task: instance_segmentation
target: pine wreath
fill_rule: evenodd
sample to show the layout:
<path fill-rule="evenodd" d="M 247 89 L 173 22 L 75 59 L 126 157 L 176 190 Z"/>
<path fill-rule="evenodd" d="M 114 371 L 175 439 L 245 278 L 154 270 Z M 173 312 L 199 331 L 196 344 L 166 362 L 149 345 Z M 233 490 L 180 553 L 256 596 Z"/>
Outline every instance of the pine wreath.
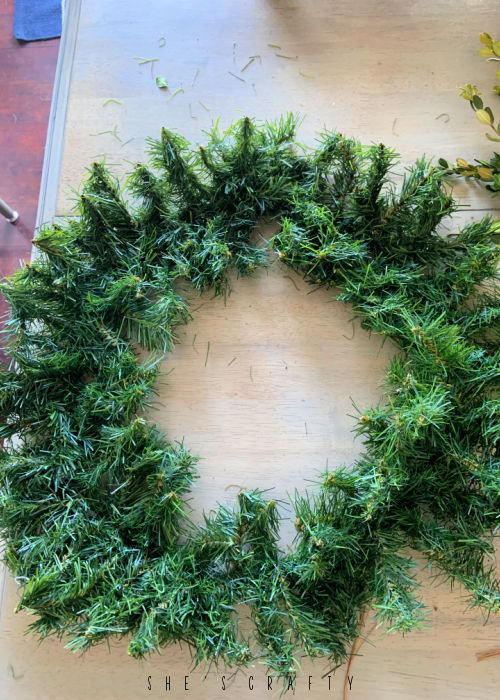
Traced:
<path fill-rule="evenodd" d="M 163 128 L 160 140 L 150 140 L 150 165 L 138 164 L 126 183 L 127 196 L 102 164 L 94 163 L 79 198 L 76 218 L 44 227 L 34 242 L 41 254 L 2 285 L 12 311 L 8 324 L 11 367 L 1 372 L 1 501 L 1 532 L 5 543 L 4 560 L 22 588 L 19 606 L 36 616 L 29 628 L 40 637 L 69 635 L 68 648 L 82 652 L 110 637 L 130 635 L 129 654 L 138 658 L 179 640 L 190 645 L 196 662 L 211 661 L 239 667 L 260 659 L 279 677 L 294 674 L 300 655 L 328 658 L 333 668 L 345 661 L 367 610 L 374 610 L 377 622 L 404 633 L 422 624 L 425 614 L 407 547 L 423 554 L 440 577 L 461 583 L 470 594 L 469 603 L 489 614 L 500 609 L 500 590 L 492 554 L 500 514 L 499 335 L 498 249 L 491 238 L 496 226 L 487 217 L 452 236 L 437 235 L 436 227 L 458 208 L 443 186 L 443 174 L 423 159 L 408 169 L 398 190 L 390 179 L 398 155 L 383 145 L 365 147 L 337 133 L 323 133 L 315 150 L 308 153 L 295 142 L 296 119 L 290 115 L 261 126 L 245 117 L 222 135 L 213 130 L 206 146 L 193 151 L 182 137 Z M 199 527 L 190 522 L 185 499 L 195 478 L 196 458 L 139 416 L 154 391 L 160 356 L 173 347 L 175 326 L 190 319 L 188 305 L 176 291 L 176 280 L 187 277 L 195 289 L 226 293 L 230 269 L 245 276 L 266 263 L 268 251 L 251 244 L 251 232 L 262 215 L 281 220 L 281 230 L 270 242 L 280 259 L 315 284 L 342 290 L 338 298 L 351 304 L 366 330 L 390 337 L 401 350 L 388 366 L 386 406 L 364 411 L 356 426 L 366 449 L 354 465 L 323 473 L 317 491 L 294 498 L 296 549 L 285 555 L 278 546 L 279 518 L 276 501 L 265 499 L 261 490 L 240 491 L 234 508 L 221 507 Z M 250 639 L 241 632 L 235 611 L 244 602 L 256 629 Z M 140 362 L 135 344 L 157 353 L 150 361 Z"/>

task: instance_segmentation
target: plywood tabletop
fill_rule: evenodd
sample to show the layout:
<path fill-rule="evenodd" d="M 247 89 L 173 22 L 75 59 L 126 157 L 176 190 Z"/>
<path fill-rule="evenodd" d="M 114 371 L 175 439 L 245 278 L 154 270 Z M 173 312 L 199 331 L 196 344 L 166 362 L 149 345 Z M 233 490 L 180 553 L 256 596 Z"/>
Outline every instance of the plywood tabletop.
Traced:
<path fill-rule="evenodd" d="M 70 211 L 72 194 L 92 160 L 104 158 L 122 174 L 145 155 L 145 137 L 158 135 L 161 125 L 178 130 L 195 143 L 202 143 L 217 117 L 223 127 L 244 114 L 261 119 L 271 119 L 289 110 L 305 116 L 298 138 L 310 146 L 321 128 L 335 128 L 366 143 L 382 141 L 400 151 L 404 164 L 423 154 L 435 158 L 488 158 L 492 150 L 466 102 L 457 96 L 459 84 L 479 82 L 487 95 L 493 80 L 476 50 L 480 31 L 494 32 L 499 6 L 492 0 L 428 0 L 414 1 L 249 0 L 245 3 L 159 0 L 138 3 L 134 0 L 71 0 L 69 4 L 39 212 L 39 224 Z M 151 419 L 201 458 L 191 503 L 195 521 L 218 502 L 231 503 L 239 487 L 271 488 L 278 499 L 309 485 L 324 467 L 351 463 L 363 447 L 353 436 L 355 406 L 368 407 L 383 399 L 381 379 L 395 347 L 363 332 L 347 307 L 334 300 L 334 293 L 316 290 L 274 260 L 252 278 L 232 281 L 233 291 L 226 301 L 206 295 L 192 300 L 193 322 L 178 329 L 178 345 L 164 362 L 162 387 Z M 30 618 L 12 613 L 17 600 L 15 582 L 7 576 L 0 625 L 0 699 L 32 700 L 161 698 L 279 697 L 276 685 L 269 691 L 264 668 L 257 667 L 231 679 L 229 670 L 192 670 L 188 650 L 173 647 L 145 662 L 136 662 L 126 655 L 126 640 L 94 649 L 81 659 L 66 651 L 60 641 L 49 639 L 40 646 L 24 633 Z M 500 655 L 478 662 L 476 654 L 500 647 L 500 618 L 490 619 L 487 625 L 464 605 L 463 590 L 432 585 L 423 565 L 420 577 L 432 627 L 403 637 L 374 632 L 353 664 L 350 700 L 452 700 L 492 700 L 500 696 Z M 326 665 L 305 663 L 294 697 L 341 700 L 344 669 L 322 679 Z M 469 209 L 448 223 L 450 229 L 500 206 L 479 188 L 459 183 L 454 192 Z M 283 507 L 283 546 L 290 543 L 293 532 Z M 169 91 L 156 87 L 155 76 L 167 78 Z M 159 59 L 140 65 L 140 59 Z"/>
<path fill-rule="evenodd" d="M 310 146 L 321 129 L 337 129 L 366 143 L 383 142 L 399 151 L 407 164 L 419 156 L 474 159 L 491 155 L 491 146 L 465 100 L 458 98 L 458 85 L 477 82 L 487 95 L 494 80 L 494 69 L 477 55 L 478 33 L 496 25 L 497 7 L 494 1 L 445 0 L 402 3 L 398 0 L 371 1 L 289 0 L 254 0 L 238 4 L 225 0 L 209 3 L 193 0 L 175 4 L 172 0 L 150 0 L 146 3 L 82 0 L 74 54 L 68 57 L 66 72 L 71 77 L 61 167 L 57 184 L 56 214 L 70 211 L 73 193 L 91 160 L 104 157 L 122 173 L 145 154 L 145 138 L 158 136 L 161 126 L 177 129 L 195 143 L 204 143 L 204 133 L 219 117 L 222 128 L 243 115 L 269 120 L 289 111 L 303 114 L 304 122 L 298 137 Z M 457 186 L 456 192 L 465 205 L 490 210 L 493 201 L 478 187 Z M 169 91 L 156 87 L 156 75 L 167 78 Z M 155 60 L 141 65 L 141 59 Z"/>

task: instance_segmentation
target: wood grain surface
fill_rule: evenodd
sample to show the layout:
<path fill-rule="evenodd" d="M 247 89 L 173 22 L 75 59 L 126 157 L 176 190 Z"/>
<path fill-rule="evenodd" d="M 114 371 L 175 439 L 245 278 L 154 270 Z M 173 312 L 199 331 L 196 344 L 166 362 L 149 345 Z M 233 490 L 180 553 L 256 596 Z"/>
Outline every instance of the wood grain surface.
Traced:
<path fill-rule="evenodd" d="M 199 478 L 192 491 L 193 520 L 201 523 L 201 511 L 207 512 L 218 503 L 231 503 L 239 489 L 273 489 L 267 496 L 287 501 L 287 493 L 305 489 L 324 469 L 350 463 L 362 447 L 352 434 L 357 405 L 362 410 L 374 405 L 381 397 L 380 382 L 395 348 L 388 342 L 382 347 L 382 337 L 364 332 L 345 304 L 335 301 L 332 293 L 307 284 L 302 278 L 271 258 L 269 267 L 248 278 L 232 280 L 233 290 L 226 300 L 206 294 L 192 298 L 193 321 L 179 329 L 177 346 L 161 367 L 165 373 L 156 412 L 150 414 L 166 431 L 171 439 L 182 441 L 201 458 L 198 466 Z M 282 545 L 290 544 L 295 532 L 291 519 L 293 512 L 283 504 Z"/>
<path fill-rule="evenodd" d="M 253 0 L 236 4 L 229 0 L 206 3 L 196 0 L 179 3 L 169 0 L 149 0 L 145 3 L 83 0 L 73 71 L 56 213 L 70 210 L 73 193 L 92 159 L 104 157 L 122 173 L 131 167 L 124 161 L 144 158 L 146 137 L 159 135 L 161 125 L 178 130 L 195 143 L 204 143 L 206 131 L 219 116 L 222 128 L 241 115 L 270 120 L 289 110 L 305 117 L 299 136 L 305 144 L 313 144 L 318 130 L 335 128 L 366 143 L 382 141 L 402 153 L 403 162 L 411 162 L 424 153 L 429 157 L 488 157 L 492 149 L 466 101 L 458 97 L 458 85 L 477 82 L 487 96 L 494 81 L 494 68 L 477 55 L 479 33 L 499 25 L 497 4 L 491 0 L 380 0 L 336 0 Z M 479 209 L 500 208 L 499 201 L 491 200 L 479 187 L 457 186 L 456 191 L 466 205 Z M 170 90 L 157 89 L 154 77 L 165 76 Z M 140 64 L 140 59 L 158 59 L 152 64 Z M 122 102 L 104 104 L 110 97 Z M 257 57 L 242 73 L 251 56 Z"/>
<path fill-rule="evenodd" d="M 161 125 L 177 129 L 197 144 L 206 140 L 203 133 L 219 115 L 223 126 L 244 113 L 264 120 L 292 110 L 306 115 L 299 136 L 310 145 L 324 124 L 368 143 L 382 141 L 397 148 L 406 164 L 424 152 L 430 157 L 488 157 L 492 150 L 466 102 L 457 97 L 457 86 L 466 82 L 479 82 L 487 95 L 494 78 L 477 55 L 477 34 L 499 28 L 497 3 L 490 0 L 428 0 L 414 1 L 249 0 L 245 3 L 159 0 L 145 2 L 81 0 L 81 14 L 69 8 L 68 18 L 75 30 L 74 51 L 67 51 L 62 75 L 70 78 L 57 108 L 65 112 L 51 138 L 53 157 L 40 211 L 41 221 L 69 210 L 72 194 L 90 161 L 103 155 L 122 172 L 145 153 L 144 138 L 158 135 Z M 198 478 L 192 493 L 193 519 L 219 503 L 231 503 L 239 487 L 273 488 L 272 495 L 284 499 L 296 488 L 314 488 L 312 482 L 323 468 L 352 462 L 362 447 L 352 434 L 356 403 L 361 409 L 382 400 L 384 369 L 395 347 L 361 331 L 349 308 L 334 300 L 334 292 L 317 291 L 271 258 L 268 267 L 251 278 L 234 280 L 228 299 L 192 296 L 193 322 L 178 329 L 178 345 L 164 362 L 161 392 L 149 417 L 200 457 Z M 23 635 L 30 617 L 14 613 L 17 584 L 7 577 L 0 633 L 0 698 L 28 700 L 163 698 L 278 698 L 280 688 L 267 689 L 266 669 L 258 666 L 233 678 L 222 669 L 192 670 L 188 649 L 173 647 L 145 662 L 135 662 L 126 655 L 126 640 L 92 650 L 82 660 L 65 650 L 57 639 L 46 640 L 42 645 Z M 465 609 L 464 591 L 434 584 L 421 564 L 422 595 L 430 611 L 430 628 L 403 637 L 374 631 L 353 664 L 350 700 L 493 700 L 500 697 L 500 656 L 478 661 L 476 654 L 500 647 L 500 618 L 490 619 L 485 626 L 478 612 Z M 304 663 L 294 698 L 341 700 L 345 669 L 328 679 L 324 663 Z M 447 224 L 450 229 L 500 205 L 475 187 L 460 183 L 454 191 L 469 208 Z M 289 545 L 293 533 L 283 504 L 283 547 Z M 157 74 L 168 78 L 170 91 L 159 90 L 155 84 Z M 142 66 L 137 57 L 159 59 Z M 256 234 L 265 238 L 271 230 L 263 226 Z M 259 56 L 244 70 L 251 56 Z"/>

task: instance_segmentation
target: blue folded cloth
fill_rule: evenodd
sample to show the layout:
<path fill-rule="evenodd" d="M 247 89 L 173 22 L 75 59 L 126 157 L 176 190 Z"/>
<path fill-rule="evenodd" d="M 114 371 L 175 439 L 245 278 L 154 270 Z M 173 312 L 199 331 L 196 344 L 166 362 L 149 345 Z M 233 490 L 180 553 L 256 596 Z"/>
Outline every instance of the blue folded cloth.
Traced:
<path fill-rule="evenodd" d="M 28 41 L 47 39 L 61 36 L 62 26 L 62 0 L 16 0 L 15 5 L 13 31 L 15 38 L 19 40 Z"/>

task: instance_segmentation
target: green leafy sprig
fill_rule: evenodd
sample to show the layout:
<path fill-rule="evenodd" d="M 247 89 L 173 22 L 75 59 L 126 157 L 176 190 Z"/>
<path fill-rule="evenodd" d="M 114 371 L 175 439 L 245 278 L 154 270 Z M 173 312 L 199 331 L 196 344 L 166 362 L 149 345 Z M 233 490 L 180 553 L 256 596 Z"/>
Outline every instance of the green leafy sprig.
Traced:
<path fill-rule="evenodd" d="M 449 173 L 454 173 L 467 178 L 473 178 L 487 184 L 485 188 L 496 196 L 500 190 L 500 155 L 495 152 L 489 161 L 474 159 L 477 164 L 472 164 L 462 158 L 458 158 L 453 166 L 443 157 L 439 161 L 440 166 L 447 169 Z M 495 126 L 495 116 L 490 106 L 485 105 L 477 86 L 470 83 L 461 88 L 460 96 L 467 100 L 480 123 L 489 127 L 490 131 L 485 132 L 485 137 L 492 142 L 500 142 L 500 122 Z M 484 46 L 477 52 L 489 61 L 495 62 L 500 61 L 500 41 L 495 40 L 487 33 L 482 33 L 478 39 Z M 500 84 L 495 84 L 492 91 L 500 96 Z M 500 68 L 496 72 L 496 78 L 500 80 Z"/>

